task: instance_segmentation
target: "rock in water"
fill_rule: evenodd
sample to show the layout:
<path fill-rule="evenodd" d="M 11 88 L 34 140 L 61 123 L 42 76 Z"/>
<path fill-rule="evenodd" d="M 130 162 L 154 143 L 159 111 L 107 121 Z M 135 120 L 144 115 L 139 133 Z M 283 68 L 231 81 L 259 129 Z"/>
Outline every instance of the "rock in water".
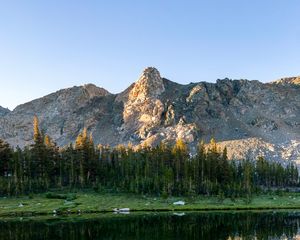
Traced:
<path fill-rule="evenodd" d="M 185 202 L 183 201 L 176 201 L 178 202 L 174 202 L 173 205 L 181 205 L 181 206 L 185 205 Z"/>

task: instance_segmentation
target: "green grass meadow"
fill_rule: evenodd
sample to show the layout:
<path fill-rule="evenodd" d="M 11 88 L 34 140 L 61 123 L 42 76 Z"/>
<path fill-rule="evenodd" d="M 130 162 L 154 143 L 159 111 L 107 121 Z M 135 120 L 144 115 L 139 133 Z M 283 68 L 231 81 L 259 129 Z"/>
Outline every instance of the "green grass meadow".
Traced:
<path fill-rule="evenodd" d="M 166 199 L 157 197 L 144 196 L 129 194 L 117 194 L 105 193 L 103 194 L 91 192 L 76 192 L 78 193 L 66 194 L 57 193 L 49 195 L 50 194 L 38 194 L 27 197 L 5 197 L 0 198 L 0 216 L 10 216 L 53 215 L 94 213 L 109 212 L 113 212 L 115 208 L 128 208 L 132 211 L 193 211 L 216 210 L 253 210 L 276 209 L 300 209 L 300 193 L 286 193 L 279 195 L 263 195 L 255 196 L 249 201 L 242 199 L 231 200 L 226 198 L 221 200 L 216 197 L 207 197 L 203 196 L 193 197 L 171 197 Z M 173 203 L 180 200 L 184 201 L 186 205 L 180 206 L 174 205 Z"/>

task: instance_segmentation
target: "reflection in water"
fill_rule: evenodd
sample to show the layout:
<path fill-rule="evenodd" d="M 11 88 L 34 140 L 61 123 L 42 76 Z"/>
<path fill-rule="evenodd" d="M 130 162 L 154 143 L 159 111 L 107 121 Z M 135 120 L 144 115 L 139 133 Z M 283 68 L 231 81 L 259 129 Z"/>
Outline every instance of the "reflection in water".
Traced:
<path fill-rule="evenodd" d="M 295 239 L 299 229 L 300 214 L 288 212 L 281 212 L 275 213 L 271 212 L 257 213 L 252 212 L 234 213 L 222 213 L 218 212 L 204 213 L 197 213 L 175 214 L 170 213 L 156 214 L 152 213 L 144 214 L 116 215 L 111 214 L 96 218 L 89 219 L 75 218 L 52 219 L 44 220 L 28 220 L 24 219 L 4 221 L 0 220 L 0 239 L 13 240 L 26 240 L 55 239 L 75 240 L 98 239 L 156 239 L 162 240 L 167 239 L 203 239 L 207 240 L 214 239 L 222 239 L 226 240 L 239 239 Z"/>

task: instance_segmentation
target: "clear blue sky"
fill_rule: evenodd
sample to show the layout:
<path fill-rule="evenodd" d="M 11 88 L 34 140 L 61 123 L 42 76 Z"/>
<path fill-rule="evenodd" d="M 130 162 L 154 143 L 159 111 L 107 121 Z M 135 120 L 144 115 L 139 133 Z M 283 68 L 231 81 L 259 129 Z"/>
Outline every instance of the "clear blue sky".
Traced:
<path fill-rule="evenodd" d="M 0 105 L 12 109 L 17 105 L 62 88 L 85 84 L 90 82 L 103 87 L 114 93 L 122 91 L 131 83 L 135 81 L 146 66 L 156 66 L 160 71 L 162 76 L 174 81 L 182 83 L 201 81 L 214 81 L 218 78 L 243 78 L 269 81 L 285 76 L 300 75 L 300 0 L 217 0 L 195 1 L 157 0 L 83 1 L 72 0 L 30 1 L 15 1 L 0 0 Z"/>

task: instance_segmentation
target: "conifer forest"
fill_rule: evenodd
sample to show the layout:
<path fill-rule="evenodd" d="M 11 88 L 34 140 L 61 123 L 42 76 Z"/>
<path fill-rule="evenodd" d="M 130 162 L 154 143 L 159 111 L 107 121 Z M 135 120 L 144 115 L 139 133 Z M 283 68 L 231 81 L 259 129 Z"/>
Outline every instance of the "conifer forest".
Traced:
<path fill-rule="evenodd" d="M 0 196 L 11 196 L 50 191 L 52 189 L 92 189 L 96 191 L 123 192 L 147 195 L 172 196 L 216 195 L 233 198 L 244 196 L 250 196 L 265 189 L 276 188 L 286 188 L 298 186 L 299 180 L 297 167 L 292 163 L 284 165 L 277 162 L 271 162 L 258 155 L 256 160 L 245 159 L 240 161 L 228 159 L 226 148 L 220 149 L 213 138 L 209 144 L 199 143 L 197 153 L 192 155 L 187 146 L 182 140 L 178 139 L 174 145 L 169 145 L 162 143 L 154 147 L 146 146 L 136 148 L 130 145 L 113 147 L 94 144 L 92 137 L 85 128 L 78 136 L 76 142 L 64 147 L 58 147 L 51 137 L 42 133 L 39 128 L 38 118 L 35 116 L 33 126 L 33 143 L 23 149 L 18 148 L 14 149 L 7 143 L 0 139 Z"/>

